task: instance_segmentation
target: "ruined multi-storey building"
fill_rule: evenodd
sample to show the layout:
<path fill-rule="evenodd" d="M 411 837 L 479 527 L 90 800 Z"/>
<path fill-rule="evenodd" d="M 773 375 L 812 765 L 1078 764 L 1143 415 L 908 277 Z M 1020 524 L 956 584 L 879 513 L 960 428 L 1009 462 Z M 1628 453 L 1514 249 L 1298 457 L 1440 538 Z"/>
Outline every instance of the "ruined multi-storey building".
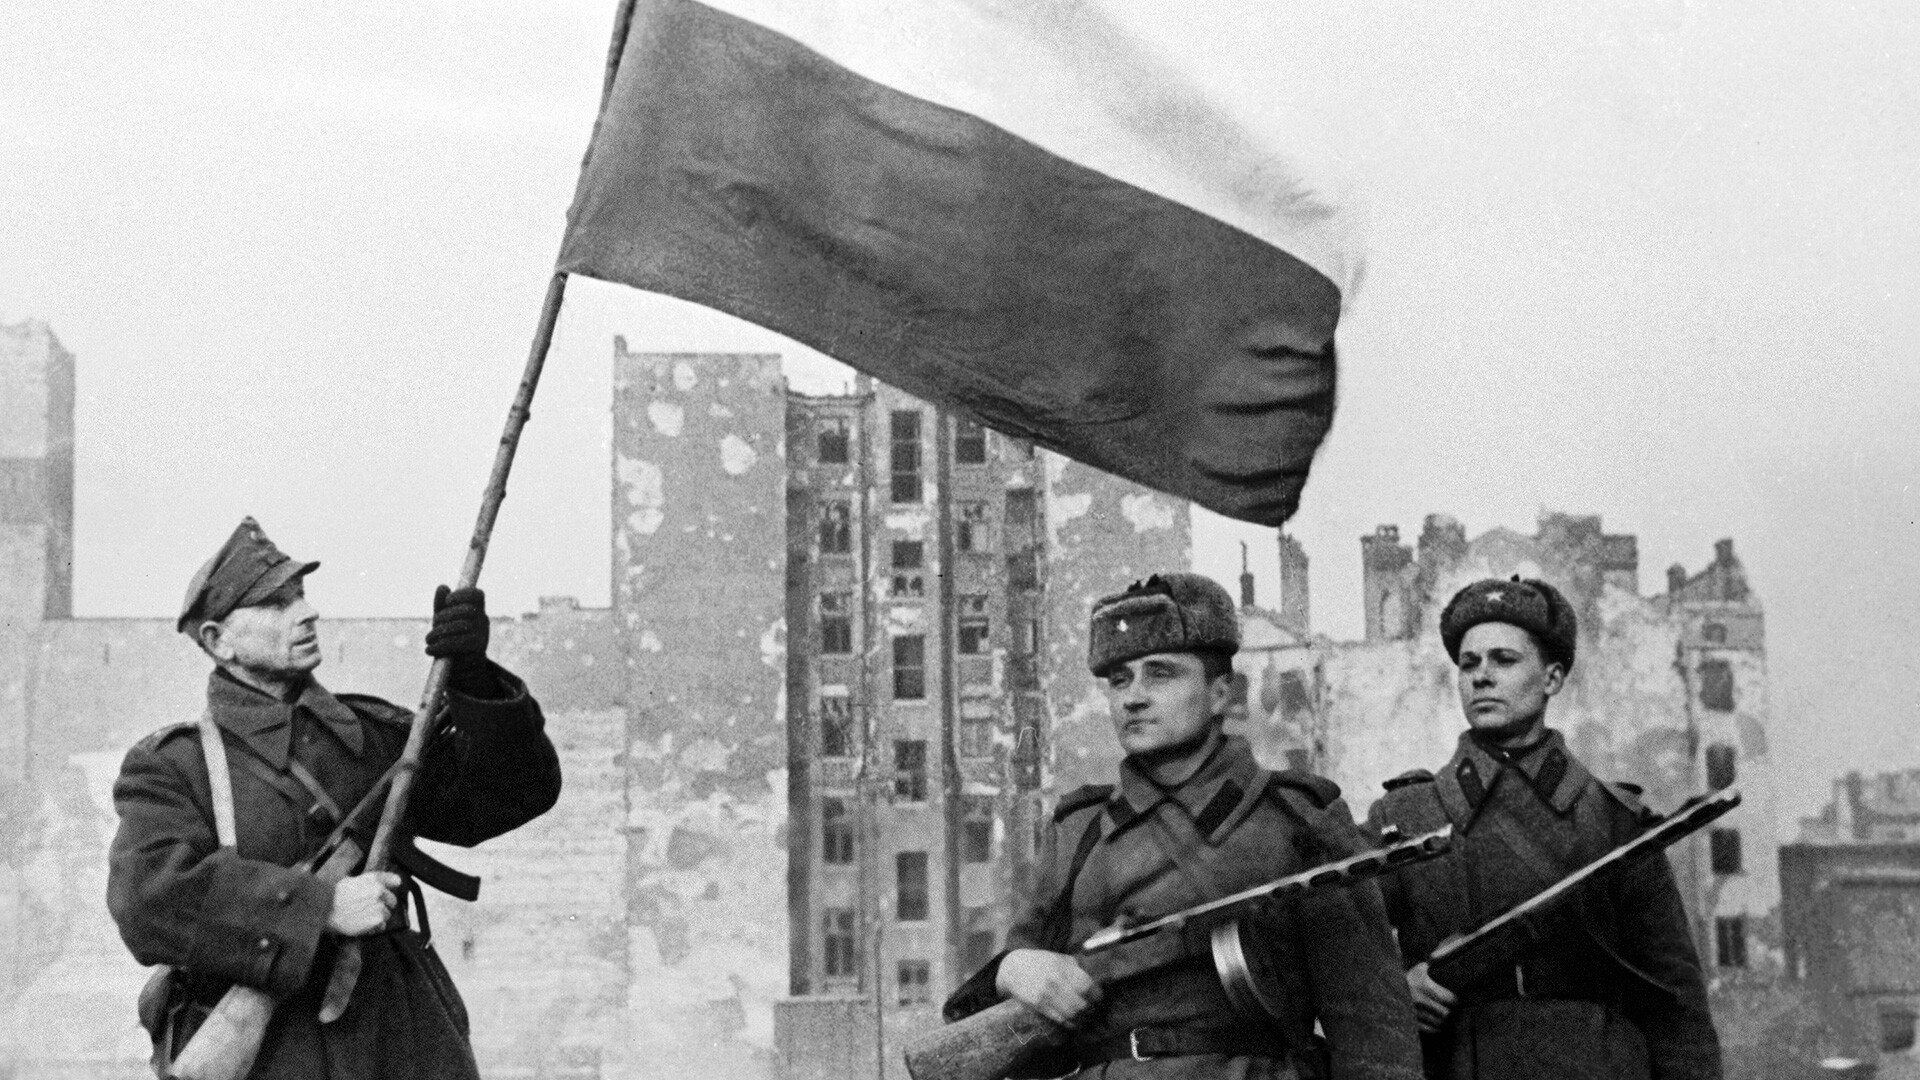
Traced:
<path fill-rule="evenodd" d="M 488 879 L 479 903 L 433 900 L 435 940 L 471 1007 L 476 1052 L 489 1077 L 873 1075 L 877 1053 L 898 1073 L 897 1040 L 928 1023 L 963 967 L 997 946 L 1030 860 L 1039 799 L 1057 780 L 1110 766 L 1110 741 L 1084 661 L 1087 603 L 1148 571 L 1189 564 L 1186 505 L 986 431 L 881 385 L 832 399 L 789 393 L 775 355 L 635 353 L 614 342 L 610 607 L 594 609 L 557 596 L 521 618 L 496 619 L 493 653 L 535 689 L 564 762 L 565 791 L 552 813 L 475 851 L 440 854 Z M 71 617 L 74 362 L 40 323 L 0 330 L 0 747 L 0 1071 L 13 1076 L 146 1076 L 144 1037 L 131 1021 L 141 977 L 104 912 L 105 848 L 115 826 L 109 787 L 125 748 L 154 728 L 198 715 L 207 663 L 164 619 Z M 410 702 L 424 679 L 423 619 L 326 619 L 321 627 L 327 684 Z"/>
<path fill-rule="evenodd" d="M 1867 776 L 1855 771 L 1833 782 L 1833 798 L 1816 817 L 1802 819 L 1799 838 L 1779 851 L 1786 965 L 1810 999 L 1807 1021 L 1822 1053 L 1871 1064 L 1879 1078 L 1902 1080 L 1920 1077 L 1920 866 L 1920 769 Z"/>
<path fill-rule="evenodd" d="M 1104 719 L 1094 724 L 1093 680 L 1084 670 L 1086 609 L 1092 598 L 1146 572 L 1190 563 L 1186 505 L 999 435 L 869 379 L 844 396 L 811 397 L 783 391 L 777 357 L 635 354 L 616 341 L 616 611 L 631 611 L 621 630 L 641 635 L 645 665 L 682 664 L 641 677 L 641 684 L 694 704 L 740 694 L 714 662 L 740 627 L 784 627 L 783 640 L 761 635 L 763 658 L 782 646 L 787 1000 L 775 1012 L 782 1063 L 794 1075 L 868 1073 L 902 1037 L 937 1021 L 936 1002 L 997 949 L 1030 878 L 1038 823 L 1055 762 L 1074 775 L 1112 765 Z M 658 720 L 661 737 L 711 727 L 712 719 L 682 704 Z M 771 452 L 781 465 L 746 489 L 719 476 Z M 747 430 L 785 435 L 779 447 L 752 445 Z M 701 620 L 696 642 L 673 626 Z"/>

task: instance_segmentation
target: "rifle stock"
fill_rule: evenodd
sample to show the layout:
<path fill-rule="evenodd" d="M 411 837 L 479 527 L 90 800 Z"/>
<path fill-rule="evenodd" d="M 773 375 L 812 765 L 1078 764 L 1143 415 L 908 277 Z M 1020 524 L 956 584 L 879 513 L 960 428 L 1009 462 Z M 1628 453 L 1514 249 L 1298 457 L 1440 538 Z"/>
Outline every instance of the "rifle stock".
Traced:
<path fill-rule="evenodd" d="M 1196 931 L 1230 923 L 1242 908 L 1283 896 L 1360 881 L 1444 853 L 1451 843 L 1450 826 L 1304 871 L 1133 926 L 1114 925 L 1091 936 L 1072 956 L 1097 982 L 1110 983 L 1163 968 L 1191 956 L 1189 940 L 1208 941 L 1210 935 Z M 905 1063 L 912 1080 L 1002 1080 L 1031 1055 L 1067 1041 L 1068 1031 L 1016 1000 L 1008 1000 L 915 1038 L 905 1046 Z"/>
<path fill-rule="evenodd" d="M 251 1071 L 279 997 L 259 988 L 236 984 L 228 989 L 166 1071 L 167 1080 L 240 1080 Z M 351 836 L 343 836 L 315 873 L 320 881 L 332 886 L 351 874 L 364 855 Z M 354 939 L 343 939 L 342 946 Z"/>
<path fill-rule="evenodd" d="M 905 1050 L 906 1067 L 913 1080 L 935 1080 L 939 1078 L 1004 1078 L 1033 1053 L 1065 1042 L 1068 1031 L 1017 1000 L 1006 1000 L 966 1018 L 941 1027 L 915 1040 Z"/>

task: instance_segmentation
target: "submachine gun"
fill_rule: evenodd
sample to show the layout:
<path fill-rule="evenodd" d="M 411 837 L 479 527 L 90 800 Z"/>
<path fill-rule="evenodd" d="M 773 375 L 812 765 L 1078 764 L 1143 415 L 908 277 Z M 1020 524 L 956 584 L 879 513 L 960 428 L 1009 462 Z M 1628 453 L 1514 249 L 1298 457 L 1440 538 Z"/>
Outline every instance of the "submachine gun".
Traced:
<path fill-rule="evenodd" d="M 1195 953 L 1188 943 L 1206 940 L 1228 999 L 1258 1008 L 1259 989 L 1252 980 L 1241 942 L 1239 918 L 1249 905 L 1319 889 L 1347 885 L 1440 855 L 1450 847 L 1452 830 L 1449 826 L 1277 879 L 1215 900 L 1134 925 L 1117 924 L 1094 933 L 1071 956 L 1097 983 L 1108 984 L 1178 964 Z M 905 1062 L 913 1080 L 1001 1080 L 1033 1053 L 1061 1044 L 1068 1038 L 1067 1030 L 1016 1000 L 1007 1000 L 913 1040 L 905 1047 Z"/>
<path fill-rule="evenodd" d="M 1459 991 L 1498 971 L 1510 971 L 1523 954 L 1547 937 L 1550 931 L 1549 916 L 1577 899 L 1585 887 L 1619 873 L 1624 867 L 1655 854 L 1711 823 L 1741 804 L 1739 791 L 1729 788 L 1690 798 L 1680 808 L 1632 840 L 1613 849 L 1539 893 L 1469 933 L 1440 944 L 1428 958 L 1428 974 L 1448 990 Z"/>

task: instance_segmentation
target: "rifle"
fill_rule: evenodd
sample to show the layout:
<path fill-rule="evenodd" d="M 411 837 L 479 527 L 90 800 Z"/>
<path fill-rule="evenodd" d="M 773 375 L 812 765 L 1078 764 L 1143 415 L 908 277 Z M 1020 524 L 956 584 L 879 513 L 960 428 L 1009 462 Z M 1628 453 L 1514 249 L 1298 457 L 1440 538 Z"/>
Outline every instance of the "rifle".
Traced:
<path fill-rule="evenodd" d="M 1241 947 L 1239 916 L 1243 907 L 1259 902 L 1364 880 L 1442 854 L 1450 847 L 1452 828 L 1446 827 L 1293 874 L 1215 900 L 1131 926 L 1116 923 L 1090 936 L 1071 956 L 1097 983 L 1112 983 L 1177 964 L 1198 950 L 1191 947 L 1204 934 L 1230 1001 L 1258 1003 L 1260 990 L 1252 983 Z M 905 1061 L 912 1080 L 1000 1080 L 1035 1052 L 1062 1044 L 1069 1032 L 1017 1000 L 1008 1000 L 916 1038 L 905 1047 Z"/>
<path fill-rule="evenodd" d="M 1585 885 L 1619 872 L 1629 864 L 1656 853 L 1705 826 L 1740 805 L 1739 791 L 1729 788 L 1688 799 L 1679 809 L 1634 839 L 1615 848 L 1537 894 L 1466 935 L 1442 943 L 1428 958 L 1428 974 L 1438 983 L 1457 992 L 1498 971 L 1510 969 L 1525 952 L 1546 938 L 1548 933 L 1547 916 L 1575 900 Z"/>
<path fill-rule="evenodd" d="M 202 1080 L 241 1077 L 249 1073 L 278 999 L 265 990 L 237 984 L 228 989 L 166 1071 L 170 1080 Z M 397 762 L 378 780 L 336 826 L 317 850 L 294 867 L 315 875 L 323 884 L 335 885 L 362 865 L 365 853 L 354 835 L 368 811 L 382 803 L 398 768 Z M 470 901 L 478 897 L 479 879 L 449 867 L 414 846 L 408 837 L 395 850 L 396 860 L 417 879 L 441 891 Z M 162 992 L 172 968 L 162 965 L 150 979 L 151 992 Z"/>

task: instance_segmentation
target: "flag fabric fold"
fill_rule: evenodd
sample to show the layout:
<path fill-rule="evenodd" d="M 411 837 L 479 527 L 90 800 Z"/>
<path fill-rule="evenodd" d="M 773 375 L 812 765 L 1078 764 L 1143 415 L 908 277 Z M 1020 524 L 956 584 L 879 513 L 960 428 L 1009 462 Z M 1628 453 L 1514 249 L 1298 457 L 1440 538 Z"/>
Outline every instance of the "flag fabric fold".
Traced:
<path fill-rule="evenodd" d="M 1332 419 L 1335 382 L 1334 334 L 1343 299 L 1338 284 L 1297 255 L 1207 213 L 1064 157 L 971 114 L 902 91 L 847 67 L 767 25 L 688 0 L 639 0 L 579 184 L 558 269 L 680 297 L 766 326 L 917 396 L 966 413 L 987 425 L 1239 519 L 1277 525 L 1294 511 L 1313 456 Z"/>

